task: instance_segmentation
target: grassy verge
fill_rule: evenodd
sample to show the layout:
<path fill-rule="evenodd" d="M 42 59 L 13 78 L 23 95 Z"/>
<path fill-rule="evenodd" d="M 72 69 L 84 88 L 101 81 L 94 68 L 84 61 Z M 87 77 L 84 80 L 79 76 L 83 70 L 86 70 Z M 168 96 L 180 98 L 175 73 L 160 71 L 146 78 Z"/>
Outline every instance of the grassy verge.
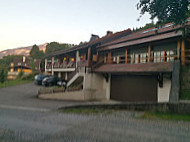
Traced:
<path fill-rule="evenodd" d="M 182 90 L 180 93 L 180 99 L 183 100 L 190 100 L 190 90 Z"/>
<path fill-rule="evenodd" d="M 189 121 L 190 123 L 190 115 L 182 115 L 169 113 L 165 113 L 151 112 L 148 112 L 144 113 L 141 117 L 141 118 L 150 119 L 158 119 L 165 120 L 180 121 Z"/>
<path fill-rule="evenodd" d="M 2 84 L 1 82 L 0 84 L 0 88 L 2 88 L 6 87 L 19 85 L 29 83 L 33 81 L 29 80 L 15 79 L 17 80 L 6 81 L 6 82 Z"/>
<path fill-rule="evenodd" d="M 114 111 L 110 109 L 96 108 L 62 108 L 58 110 L 60 111 L 59 112 L 65 113 L 69 113 L 82 114 L 97 114 L 104 113 L 108 114 L 113 112 Z"/>

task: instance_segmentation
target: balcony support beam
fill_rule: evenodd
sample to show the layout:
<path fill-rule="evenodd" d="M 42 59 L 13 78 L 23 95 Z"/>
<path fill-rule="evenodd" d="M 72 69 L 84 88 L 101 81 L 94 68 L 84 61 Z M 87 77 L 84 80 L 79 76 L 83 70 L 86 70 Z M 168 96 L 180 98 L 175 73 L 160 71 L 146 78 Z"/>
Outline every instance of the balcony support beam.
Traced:
<path fill-rule="evenodd" d="M 180 55 L 181 45 L 181 41 L 179 40 L 177 44 L 177 58 L 180 59 Z"/>
<path fill-rule="evenodd" d="M 107 60 L 107 64 L 112 64 L 112 58 L 111 51 L 109 51 L 108 54 Z"/>
<path fill-rule="evenodd" d="M 47 71 L 47 61 L 49 60 L 45 59 L 45 74 Z"/>
<path fill-rule="evenodd" d="M 125 49 L 125 64 L 129 63 L 128 62 L 128 51 L 129 50 Z"/>
<path fill-rule="evenodd" d="M 152 60 L 151 53 L 151 45 L 149 45 L 148 48 L 148 62 L 149 64 Z"/>
<path fill-rule="evenodd" d="M 80 60 L 79 51 L 77 49 L 76 54 L 76 69 L 78 67 L 78 63 Z"/>
<path fill-rule="evenodd" d="M 52 57 L 52 77 L 54 74 L 54 57 Z"/>
<path fill-rule="evenodd" d="M 88 53 L 87 66 L 90 67 L 91 57 L 91 48 L 89 46 L 88 51 Z"/>
<path fill-rule="evenodd" d="M 182 40 L 181 47 L 181 62 L 182 66 L 185 66 L 185 40 Z"/>

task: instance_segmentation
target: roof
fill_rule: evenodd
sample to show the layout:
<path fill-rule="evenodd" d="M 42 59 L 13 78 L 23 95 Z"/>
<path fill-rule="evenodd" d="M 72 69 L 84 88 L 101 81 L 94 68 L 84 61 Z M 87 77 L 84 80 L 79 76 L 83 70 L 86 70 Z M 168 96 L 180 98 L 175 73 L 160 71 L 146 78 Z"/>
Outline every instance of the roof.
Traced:
<path fill-rule="evenodd" d="M 116 44 L 109 45 L 104 47 L 105 48 L 100 48 L 99 51 L 104 50 L 110 50 L 123 47 L 136 45 L 141 44 L 152 42 L 156 41 L 163 40 L 171 38 L 178 37 L 182 35 L 182 32 L 180 31 L 176 33 L 175 30 L 174 32 L 166 33 L 161 35 L 157 35 L 149 37 L 143 38 L 136 40 L 134 40 L 123 42 Z"/>
<path fill-rule="evenodd" d="M 165 72 L 172 72 L 172 64 L 174 63 L 170 62 L 165 62 L 167 63 L 154 63 L 138 64 L 106 64 L 99 67 L 94 70 L 94 72 L 101 73 L 148 73 L 152 72 L 150 73 Z"/>
<path fill-rule="evenodd" d="M 98 47 L 97 47 L 99 51 L 102 50 L 107 50 L 119 48 L 126 46 L 129 46 L 151 42 L 165 39 L 182 36 L 182 32 L 180 31 L 176 32 L 176 29 L 180 28 L 180 26 L 175 26 L 174 28 L 174 24 L 170 23 L 169 23 L 167 24 L 161 28 L 160 29 L 152 28 L 137 32 L 135 32 L 129 35 L 123 37 L 117 40 L 103 44 Z M 188 25 L 190 25 L 190 22 L 188 22 Z M 157 29 L 157 33 L 156 31 Z"/>
<path fill-rule="evenodd" d="M 131 29 L 129 29 L 119 32 L 106 36 L 103 37 L 87 43 L 80 45 L 70 48 L 57 51 L 54 52 L 50 54 L 46 55 L 46 57 L 51 57 L 56 56 L 67 53 L 82 49 L 98 45 L 104 44 L 108 42 L 110 42 L 123 37 L 132 33 Z"/>

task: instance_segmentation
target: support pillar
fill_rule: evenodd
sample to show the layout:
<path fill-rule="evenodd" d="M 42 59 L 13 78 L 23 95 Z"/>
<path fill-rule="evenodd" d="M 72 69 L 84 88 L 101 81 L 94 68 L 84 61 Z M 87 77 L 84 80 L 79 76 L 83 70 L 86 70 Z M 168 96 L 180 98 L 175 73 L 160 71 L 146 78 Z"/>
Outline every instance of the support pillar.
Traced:
<path fill-rule="evenodd" d="M 177 44 L 177 58 L 180 59 L 180 55 L 181 45 L 181 41 L 179 40 Z"/>
<path fill-rule="evenodd" d="M 78 66 L 78 62 L 80 61 L 79 52 L 77 49 L 76 54 L 76 69 Z"/>
<path fill-rule="evenodd" d="M 69 79 L 68 78 L 68 75 L 66 71 L 65 76 L 65 80 Z"/>
<path fill-rule="evenodd" d="M 47 71 L 47 61 L 49 60 L 45 59 L 45 74 Z"/>
<path fill-rule="evenodd" d="M 149 64 L 152 60 L 150 59 L 152 59 L 151 54 L 151 45 L 149 45 L 148 48 L 148 62 Z"/>
<path fill-rule="evenodd" d="M 185 66 L 185 42 L 186 41 L 182 40 L 181 47 L 181 62 L 182 66 Z"/>
<path fill-rule="evenodd" d="M 125 64 L 129 63 L 128 62 L 128 51 L 129 50 L 125 49 Z"/>
<path fill-rule="evenodd" d="M 83 58 L 85 62 L 86 60 L 86 53 L 84 53 Z"/>
<path fill-rule="evenodd" d="M 91 48 L 89 46 L 88 50 L 88 53 L 87 66 L 90 67 L 91 54 Z"/>
<path fill-rule="evenodd" d="M 112 58 L 111 51 L 109 51 L 108 54 L 107 60 L 107 64 L 112 64 Z"/>
<path fill-rule="evenodd" d="M 52 77 L 54 74 L 54 57 L 52 57 Z"/>
<path fill-rule="evenodd" d="M 111 74 L 108 75 L 108 80 L 106 88 L 106 99 L 109 100 L 110 100 L 111 92 Z"/>
<path fill-rule="evenodd" d="M 61 78 L 61 72 L 58 72 L 58 77 Z"/>

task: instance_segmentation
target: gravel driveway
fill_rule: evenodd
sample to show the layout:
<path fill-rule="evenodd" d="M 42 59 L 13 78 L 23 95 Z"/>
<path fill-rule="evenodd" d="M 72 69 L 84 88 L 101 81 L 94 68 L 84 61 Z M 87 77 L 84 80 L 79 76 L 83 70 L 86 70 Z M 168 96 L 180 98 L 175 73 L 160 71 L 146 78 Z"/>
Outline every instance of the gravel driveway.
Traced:
<path fill-rule="evenodd" d="M 59 107 L 73 105 L 83 103 L 81 102 L 77 102 L 61 101 L 43 100 L 37 99 L 38 88 L 39 89 L 40 87 L 33 84 L 33 83 L 29 83 L 27 84 L 10 87 L 0 89 L 0 108 L 1 106 L 4 107 L 24 107 L 30 109 L 34 108 L 51 109 L 56 109 Z"/>
<path fill-rule="evenodd" d="M 37 92 L 38 88 L 32 84 L 28 84 L 20 86 L 0 89 L 0 141 L 10 142 L 14 141 L 15 142 L 41 142 L 45 141 L 52 142 L 99 142 L 163 142 L 189 142 L 190 138 L 190 123 L 188 122 L 171 121 L 159 120 L 154 120 L 140 119 L 139 116 L 141 116 L 141 112 L 121 111 L 116 111 L 110 114 L 101 113 L 97 114 L 90 115 L 80 114 L 72 114 L 60 113 L 54 109 L 58 107 L 65 105 L 70 105 L 77 104 L 77 102 L 64 102 L 56 101 L 38 100 L 35 96 Z"/>

